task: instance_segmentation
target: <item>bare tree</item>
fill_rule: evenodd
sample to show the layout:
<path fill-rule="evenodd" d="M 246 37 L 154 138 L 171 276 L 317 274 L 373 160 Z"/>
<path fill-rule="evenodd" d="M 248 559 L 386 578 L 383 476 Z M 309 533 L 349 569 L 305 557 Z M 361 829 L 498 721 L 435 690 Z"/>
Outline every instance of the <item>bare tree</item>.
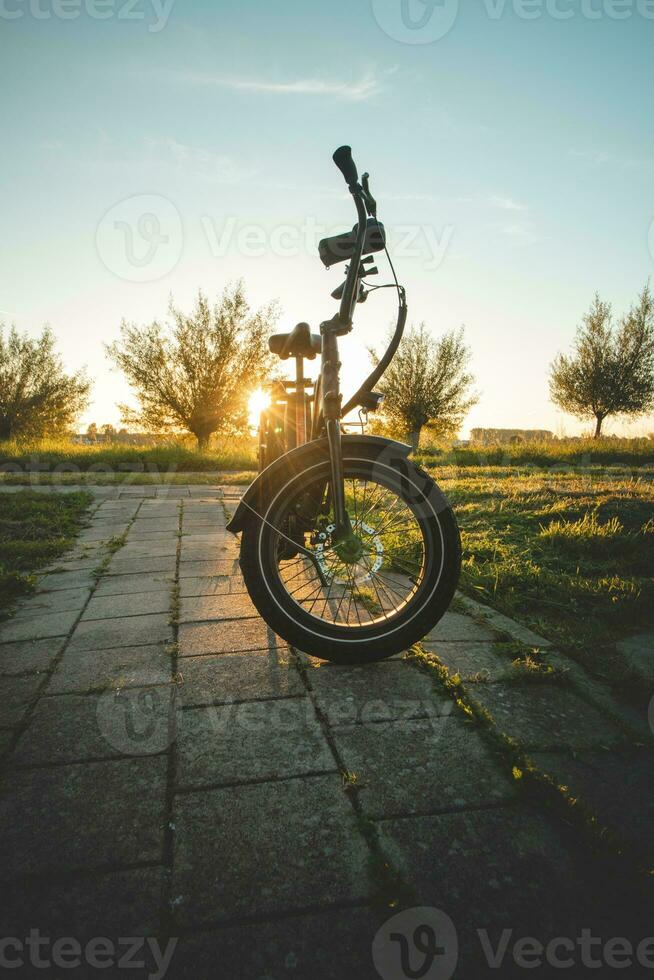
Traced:
<path fill-rule="evenodd" d="M 56 351 L 54 335 L 48 327 L 44 328 L 40 337 L 33 339 L 26 334 L 20 334 L 13 325 L 5 337 L 5 326 L 0 323 L 0 439 L 19 437 L 35 438 L 60 435 L 68 431 L 89 402 L 90 383 L 83 372 L 67 375 Z"/>
<path fill-rule="evenodd" d="M 471 354 L 464 341 L 464 327 L 453 330 L 435 340 L 422 322 L 417 329 L 412 328 L 404 337 L 393 360 L 380 381 L 379 388 L 385 395 L 383 410 L 390 427 L 409 440 L 414 450 L 418 448 L 422 429 L 427 426 L 439 435 L 450 435 L 458 431 L 467 412 L 479 399 L 471 390 L 475 377 L 466 370 Z M 380 358 L 371 351 L 374 362 Z"/>
<path fill-rule="evenodd" d="M 550 393 L 552 401 L 565 411 L 580 419 L 595 419 L 595 438 L 600 437 L 604 420 L 610 416 L 623 415 L 636 418 L 654 407 L 654 302 L 647 284 L 634 304 L 616 327 L 613 321 L 611 305 L 601 300 L 597 293 L 577 332 L 573 352 L 569 357 L 562 354 L 557 355 L 550 368 Z"/>
<path fill-rule="evenodd" d="M 192 314 L 186 316 L 171 303 L 169 308 L 170 322 L 164 329 L 157 321 L 142 327 L 122 321 L 120 339 L 107 347 L 108 356 L 125 374 L 138 399 L 139 408 L 134 410 L 124 405 L 119 406 L 124 423 L 137 425 L 150 431 L 189 431 L 197 437 L 199 450 L 205 449 L 212 433 L 243 431 L 247 428 L 247 395 L 260 384 L 270 370 L 271 359 L 266 339 L 279 316 L 274 303 L 254 313 L 246 302 L 242 282 L 225 289 L 219 302 L 212 307 L 200 290 Z"/>

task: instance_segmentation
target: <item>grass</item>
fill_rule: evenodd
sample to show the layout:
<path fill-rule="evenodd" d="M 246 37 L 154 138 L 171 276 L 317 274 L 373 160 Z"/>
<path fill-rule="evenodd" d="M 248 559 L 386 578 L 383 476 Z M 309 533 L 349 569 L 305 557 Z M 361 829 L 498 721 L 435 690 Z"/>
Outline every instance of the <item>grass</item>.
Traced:
<path fill-rule="evenodd" d="M 550 467 L 557 464 L 579 466 L 605 465 L 638 466 L 654 464 L 654 438 L 621 439 L 611 437 L 597 439 L 568 439 L 507 445 L 474 445 L 428 450 L 421 453 L 419 458 L 423 465 L 430 465 L 436 458 L 440 464 L 465 467 L 530 465 Z"/>
<path fill-rule="evenodd" d="M 518 467 L 449 468 L 431 470 L 453 504 L 462 531 L 463 551 L 461 590 L 522 622 L 555 642 L 558 648 L 578 659 L 591 673 L 631 689 L 633 680 L 612 647 L 613 642 L 631 633 L 654 628 L 654 483 L 651 472 L 635 477 L 616 476 L 597 466 L 580 472 L 524 472 Z"/>
<path fill-rule="evenodd" d="M 182 474 L 193 473 L 195 482 L 203 482 L 201 475 L 206 474 L 215 481 L 215 474 L 221 472 L 221 482 L 225 482 L 225 472 L 250 474 L 256 471 L 256 444 L 253 438 L 245 437 L 227 441 L 206 452 L 201 452 L 180 440 L 163 443 L 159 441 L 140 446 L 117 443 L 86 445 L 76 445 L 68 439 L 0 442 L 0 480 L 7 483 L 25 483 L 30 479 L 41 482 L 79 483 L 87 481 L 102 484 L 128 479 L 134 482 L 183 482 Z M 424 466 L 455 466 L 464 468 L 491 467 L 592 467 L 598 465 L 628 468 L 632 471 L 654 465 L 654 439 L 559 440 L 551 442 L 501 446 L 473 446 L 425 450 L 416 459 Z"/>
<path fill-rule="evenodd" d="M 21 476 L 27 473 L 46 473 L 61 475 L 87 473 L 100 480 L 105 477 L 119 477 L 125 474 L 162 475 L 171 476 L 181 472 L 198 473 L 223 470 L 250 470 L 257 467 L 254 440 L 239 440 L 208 451 L 202 452 L 178 442 L 139 446 L 116 443 L 87 445 L 78 445 L 68 440 L 38 440 L 29 442 L 7 441 L 0 443 L 0 473 Z"/>
<path fill-rule="evenodd" d="M 131 486 L 148 485 L 165 486 L 188 485 L 247 485 L 253 481 L 257 474 L 255 470 L 211 471 L 195 472 L 191 471 L 171 472 L 129 472 L 99 473 L 94 471 L 62 472 L 42 472 L 36 471 L 14 472 L 4 472 L 0 471 L 0 485 L 13 486 L 43 486 L 50 485 L 75 487 L 80 486 L 112 486 L 117 484 Z"/>
<path fill-rule="evenodd" d="M 91 496 L 84 492 L 46 495 L 29 491 L 0 495 L 0 611 L 0 617 L 5 616 L 14 599 L 32 591 L 34 587 L 34 573 L 69 549 L 83 522 L 84 516 L 92 500 Z"/>

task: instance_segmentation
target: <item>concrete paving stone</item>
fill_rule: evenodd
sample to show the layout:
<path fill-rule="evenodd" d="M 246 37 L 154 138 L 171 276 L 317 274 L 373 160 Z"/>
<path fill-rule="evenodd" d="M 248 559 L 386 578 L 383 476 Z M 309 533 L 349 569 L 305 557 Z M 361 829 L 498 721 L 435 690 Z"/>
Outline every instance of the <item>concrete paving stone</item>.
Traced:
<path fill-rule="evenodd" d="M 49 613 L 76 610 L 81 612 L 92 591 L 88 588 L 78 588 L 76 589 L 64 589 L 54 592 L 38 591 L 17 605 L 17 610 L 15 615 Z"/>
<path fill-rule="evenodd" d="M 35 874 L 47 875 L 69 871 L 156 861 L 160 859 L 163 845 L 167 767 L 167 756 L 158 756 L 85 763 L 51 768 L 15 771 L 0 798 L 0 834 L 4 845 L 0 855 L 0 867 L 3 875 Z"/>
<path fill-rule="evenodd" d="M 239 565 L 238 558 L 231 558 L 212 561 L 190 561 L 180 562 L 179 573 L 180 580 L 191 577 L 210 577 L 222 575 L 230 575 L 239 573 Z"/>
<path fill-rule="evenodd" d="M 286 649 L 287 645 L 283 640 L 279 639 L 261 619 L 248 619 L 205 623 L 182 624 L 179 628 L 179 652 L 182 657 L 213 653 L 243 652 L 253 650 L 272 649 L 279 648 Z"/>
<path fill-rule="evenodd" d="M 70 640 L 68 650 L 87 650 L 91 651 L 128 646 L 147 645 L 172 642 L 172 631 L 167 614 L 153 614 L 116 619 L 85 621 L 78 624 Z"/>
<path fill-rule="evenodd" d="M 74 625 L 79 615 L 79 610 L 68 610 L 54 613 L 44 613 L 23 618 L 9 620 L 0 627 L 0 643 L 63 636 L 67 635 Z"/>
<path fill-rule="evenodd" d="M 179 521 L 178 515 L 176 513 L 166 517 L 138 517 L 133 523 L 130 529 L 130 539 L 136 532 L 151 533 L 166 533 L 170 532 L 177 533 L 178 529 Z"/>
<path fill-rule="evenodd" d="M 94 555 L 74 558 L 61 558 L 44 569 L 44 574 L 48 574 L 51 572 L 78 572 L 82 571 L 93 572 L 103 561 L 106 556 L 106 552 L 103 548 L 103 550 Z"/>
<path fill-rule="evenodd" d="M 32 715 L 29 726 L 21 735 L 9 761 L 12 766 L 47 765 L 85 761 L 125 755 L 152 755 L 166 750 L 170 741 L 170 727 L 174 708 L 171 696 L 172 692 L 170 686 L 117 691 L 111 690 L 102 694 L 47 696 L 40 698 Z"/>
<path fill-rule="evenodd" d="M 224 531 L 226 526 L 226 518 L 221 507 L 211 511 L 207 510 L 200 513 L 189 512 L 188 507 L 185 507 L 183 525 L 185 533 L 198 535 L 210 531 Z"/>
<path fill-rule="evenodd" d="M 197 543 L 186 547 L 182 546 L 180 557 L 181 564 L 189 563 L 232 560 L 239 558 L 239 548 L 231 544 L 225 543 L 218 545 L 206 545 Z"/>
<path fill-rule="evenodd" d="M 157 487 L 153 485 L 143 485 L 130 487 L 122 485 L 119 492 L 119 499 L 128 499 L 137 497 L 144 498 L 155 498 L 157 491 Z"/>
<path fill-rule="evenodd" d="M 189 527 L 188 523 L 184 522 L 182 537 L 182 543 L 183 547 L 189 547 L 197 544 L 211 546 L 233 541 L 233 537 L 223 528 L 217 529 L 210 525 L 200 527 L 196 529 Z"/>
<path fill-rule="evenodd" d="M 0 931 L 3 936 L 29 936 L 31 928 L 38 928 L 42 936 L 55 937 L 74 936 L 80 944 L 99 936 L 107 937 L 115 944 L 122 937 L 155 936 L 160 928 L 161 895 L 165 879 L 165 868 L 152 867 L 62 878 L 50 877 L 32 880 L 16 880 L 3 882 L 4 901 L 0 917 Z M 126 966 L 118 975 L 132 976 L 132 972 Z M 82 975 L 79 970 L 66 970 L 74 975 Z M 148 974 L 141 968 L 138 975 L 145 978 Z M 39 973 L 47 975 L 50 971 L 40 969 Z M 17 975 L 26 975 L 22 969 Z"/>
<path fill-rule="evenodd" d="M 90 601 L 84 612 L 82 622 L 93 620 L 115 619 L 145 614 L 166 613 L 170 611 L 171 605 L 171 589 L 154 592 L 136 592 L 129 594 L 94 596 Z"/>
<path fill-rule="evenodd" d="M 171 680 L 171 658 L 163 646 L 143 646 L 93 651 L 66 651 L 49 680 L 47 694 L 72 693 L 87 693 L 94 690 L 118 689 L 166 684 Z"/>
<path fill-rule="evenodd" d="M 118 575 L 142 573 L 146 574 L 161 573 L 174 574 L 176 565 L 176 555 L 159 557 L 137 558 L 124 554 L 124 549 L 120 549 L 111 560 L 105 573 L 109 575 Z"/>
<path fill-rule="evenodd" d="M 478 703 L 489 711 L 499 729 L 517 740 L 527 749 L 560 750 L 568 746 L 580 749 L 585 747 L 614 745 L 625 740 L 623 733 L 596 708 L 589 705 L 572 692 L 556 684 L 544 682 L 531 682 L 518 684 L 468 685 L 468 694 L 471 701 Z"/>
<path fill-rule="evenodd" d="M 503 656 L 495 643 L 483 641 L 453 641 L 447 642 L 422 640 L 422 644 L 428 651 L 436 654 L 452 675 L 457 673 L 464 679 L 481 675 L 486 682 L 493 682 L 506 679 L 511 673 L 511 661 L 507 656 Z"/>
<path fill-rule="evenodd" d="M 78 540 L 81 544 L 100 541 L 106 541 L 123 535 L 127 529 L 128 525 L 128 521 L 122 521 L 118 523 L 98 522 L 94 522 L 94 525 L 81 533 Z"/>
<path fill-rule="evenodd" d="M 12 727 L 20 724 L 31 703 L 36 697 L 43 682 L 42 676 L 33 675 L 26 677 L 0 677 L 0 728 Z"/>
<path fill-rule="evenodd" d="M 440 621 L 426 636 L 424 640 L 436 642 L 440 640 L 444 642 L 459 641 L 492 641 L 495 636 L 494 632 L 488 627 L 478 624 L 467 615 L 451 612 L 446 612 Z"/>
<path fill-rule="evenodd" d="M 231 575 L 218 575 L 210 577 L 192 577 L 181 579 L 179 585 L 181 598 L 187 598 L 197 596 L 202 596 L 225 595 L 229 594 L 231 589 Z"/>
<path fill-rule="evenodd" d="M 220 964 L 223 975 L 230 980 L 250 980 L 254 978 L 295 977 L 300 980 L 379 980 L 380 975 L 373 964 L 371 953 L 372 943 L 377 931 L 389 915 L 381 911 L 355 907 L 350 909 L 329 911 L 313 915 L 300 915 L 270 922 L 229 926 L 212 933 L 205 933 L 181 940 L 176 950 L 171 970 L 179 980 L 194 980 L 215 975 L 216 964 Z"/>
<path fill-rule="evenodd" d="M 94 599 L 107 596 L 130 595 L 136 593 L 155 593 L 165 591 L 169 594 L 174 583 L 174 574 L 156 573 L 141 573 L 118 575 L 108 575 L 101 578 L 94 593 Z"/>
<path fill-rule="evenodd" d="M 200 485 L 194 486 L 192 485 L 189 487 L 191 498 L 214 498 L 223 496 L 223 491 L 221 488 L 213 487 L 206 485 Z"/>
<path fill-rule="evenodd" d="M 574 756 L 564 753 L 533 753 L 531 757 L 537 767 L 554 778 L 559 785 L 565 785 L 569 794 L 590 806 L 597 816 L 599 824 L 613 831 L 619 839 L 640 855 L 643 867 L 654 867 L 654 843 L 651 832 L 654 821 L 654 759 L 650 749 L 626 752 L 589 751 Z"/>
<path fill-rule="evenodd" d="M 214 656 L 187 657 L 179 667 L 181 678 L 178 689 L 183 706 L 195 706 L 272 698 L 283 698 L 304 693 L 305 689 L 299 674 L 292 661 L 288 648 L 254 651 L 246 653 L 227 653 Z"/>
<path fill-rule="evenodd" d="M 39 590 L 46 591 L 58 591 L 76 589 L 91 589 L 95 584 L 96 579 L 94 574 L 88 570 L 82 571 L 65 571 L 50 573 L 39 577 L 38 584 Z"/>
<path fill-rule="evenodd" d="M 137 542 L 125 544 L 117 553 L 123 561 L 134 559 L 147 559 L 171 557 L 175 557 L 177 552 L 177 540 L 176 536 L 167 536 L 164 541 L 148 542 Z"/>
<path fill-rule="evenodd" d="M 431 678 L 402 661 L 392 661 L 383 663 L 348 667 L 323 664 L 307 672 L 307 677 L 318 704 L 331 726 L 362 724 L 380 721 L 403 720 L 451 713 L 453 700 L 441 692 L 436 691 Z"/>
<path fill-rule="evenodd" d="M 178 533 L 176 528 L 171 528 L 167 531 L 144 531 L 134 528 L 130 532 L 126 542 L 129 544 L 159 544 L 163 542 L 173 540 L 177 542 Z"/>
<path fill-rule="evenodd" d="M 305 697 L 210 706 L 184 711 L 177 727 L 177 783 L 179 787 L 194 788 L 209 785 L 271 779 L 337 770 L 337 765 L 326 741 L 310 700 Z"/>
<path fill-rule="evenodd" d="M 483 954 L 478 930 L 487 930 L 492 947 L 497 948 L 503 929 L 512 929 L 513 942 L 523 936 L 533 936 L 545 944 L 554 936 L 578 937 L 580 926 L 593 925 L 593 934 L 603 935 L 592 915 L 588 916 L 590 899 L 583 882 L 577 878 L 573 857 L 567 844 L 539 813 L 525 808 L 502 808 L 384 821 L 380 826 L 380 839 L 383 848 L 402 877 L 418 893 L 418 904 L 439 909 L 450 917 L 458 934 L 459 950 L 459 977 L 512 977 L 528 971 L 512 972 L 513 962 L 510 949 L 501 969 L 490 969 Z"/>
<path fill-rule="evenodd" d="M 0 674 L 13 675 L 44 671 L 48 669 L 67 641 L 63 637 L 35 640 L 19 641 L 6 644 L 0 644 Z"/>
<path fill-rule="evenodd" d="M 157 499 L 180 499 L 190 496 L 188 486 L 183 486 L 157 486 Z"/>
<path fill-rule="evenodd" d="M 165 543 L 173 541 L 177 542 L 178 536 L 177 531 L 172 530 L 168 531 L 162 531 L 150 532 L 138 531 L 130 532 L 127 540 L 127 544 L 137 546 L 152 547 Z"/>
<path fill-rule="evenodd" d="M 467 596 L 457 593 L 457 598 L 470 614 L 476 618 L 480 618 L 490 629 L 509 634 L 513 639 L 529 646 L 546 648 L 551 646 L 551 642 L 528 628 L 496 610 L 490 607 L 486 606 Z"/>
<path fill-rule="evenodd" d="M 503 802 L 514 798 L 515 788 L 472 725 L 451 714 L 442 717 L 401 722 L 360 725 L 332 730 L 333 738 L 347 770 L 356 774 L 360 785 L 359 797 L 365 812 L 376 819 Z"/>
<path fill-rule="evenodd" d="M 654 631 L 647 631 L 619 641 L 615 646 L 631 666 L 650 681 L 654 681 Z"/>
<path fill-rule="evenodd" d="M 244 914 L 259 915 L 360 899 L 368 895 L 368 849 L 357 828 L 352 807 L 343 791 L 341 775 L 332 774 L 191 792 L 177 797 L 174 804 L 175 844 L 172 897 L 179 922 L 199 924 L 232 919 Z"/>
<path fill-rule="evenodd" d="M 247 593 L 225 595 L 213 595 L 182 598 L 180 612 L 180 622 L 193 622 L 215 620 L 226 620 L 249 619 L 260 616 Z"/>
<path fill-rule="evenodd" d="M 10 748 L 11 748 L 16 736 L 14 730 L 8 729 L 2 729 L 0 732 L 0 761 L 3 761 L 5 756 L 9 753 Z"/>

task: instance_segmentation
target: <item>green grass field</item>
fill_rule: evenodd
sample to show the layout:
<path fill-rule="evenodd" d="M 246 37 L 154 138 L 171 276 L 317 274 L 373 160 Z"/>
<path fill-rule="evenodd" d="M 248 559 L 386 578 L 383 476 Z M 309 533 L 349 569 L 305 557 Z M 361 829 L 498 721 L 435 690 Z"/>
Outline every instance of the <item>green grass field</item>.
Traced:
<path fill-rule="evenodd" d="M 434 467 L 430 470 L 453 504 L 461 528 L 464 552 L 461 585 L 462 591 L 528 625 L 584 664 L 593 673 L 629 688 L 634 682 L 610 646 L 618 639 L 654 626 L 654 468 L 648 467 L 633 477 L 612 473 L 604 467 L 592 467 L 576 472 L 528 472 L 517 467 L 473 468 Z"/>
<path fill-rule="evenodd" d="M 84 492 L 65 494 L 44 494 L 36 492 L 0 493 L 0 618 L 5 615 L 12 602 L 21 595 L 27 594 L 33 590 L 35 572 L 58 557 L 71 547 L 84 519 L 84 515 L 92 501 L 91 495 Z"/>
<path fill-rule="evenodd" d="M 13 441 L 0 443 L 0 480 L 11 482 L 29 481 L 29 474 L 51 474 L 64 477 L 68 474 L 87 473 L 87 479 L 110 482 L 127 474 L 165 476 L 172 480 L 177 474 L 234 471 L 252 471 L 257 468 L 255 439 L 242 438 L 225 442 L 213 449 L 202 453 L 182 442 L 136 446 L 117 443 L 86 445 L 77 445 L 68 440 Z M 597 440 L 562 440 L 551 442 L 503 446 L 457 447 L 422 451 L 416 459 L 423 465 L 468 467 L 503 466 L 540 467 L 605 465 L 635 468 L 654 465 L 654 439 L 609 439 Z"/>
<path fill-rule="evenodd" d="M 29 442 L 7 441 L 0 443 L 0 478 L 13 477 L 14 481 L 29 474 L 48 473 L 58 475 L 86 473 L 99 479 L 134 474 L 173 475 L 180 472 L 194 472 L 247 470 L 257 466 L 254 440 L 238 440 L 202 453 L 195 449 L 177 442 L 139 446 L 117 443 L 80 445 L 63 440 L 41 440 Z"/>

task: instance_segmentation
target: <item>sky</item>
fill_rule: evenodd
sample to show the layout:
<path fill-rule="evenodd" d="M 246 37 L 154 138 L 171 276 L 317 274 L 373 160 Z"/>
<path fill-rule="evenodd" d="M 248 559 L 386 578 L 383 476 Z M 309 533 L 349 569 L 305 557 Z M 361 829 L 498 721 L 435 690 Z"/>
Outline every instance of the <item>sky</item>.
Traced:
<path fill-rule="evenodd" d="M 227 283 L 242 277 L 252 306 L 280 301 L 280 330 L 306 319 L 315 327 L 335 311 L 329 293 L 342 279 L 342 266 L 326 272 L 316 255 L 318 238 L 353 226 L 354 208 L 330 153 L 349 142 L 360 170 L 368 170 L 401 281 L 407 288 L 410 323 L 425 322 L 435 336 L 464 324 L 480 401 L 467 416 L 462 435 L 472 426 L 542 428 L 573 435 L 589 427 L 558 411 L 549 401 L 547 367 L 558 351 L 567 350 L 596 289 L 622 314 L 654 273 L 654 0 L 333 0 L 321 4 L 298 0 L 0 0 L 0 115 L 4 143 L 0 160 L 0 318 L 35 336 L 49 322 L 68 369 L 86 366 L 94 384 L 93 401 L 82 423 L 120 422 L 116 402 L 129 400 L 129 389 L 104 356 L 104 344 L 116 339 L 122 318 L 139 324 L 164 319 L 170 296 L 183 309 L 191 306 L 199 288 L 215 298 Z M 357 309 L 354 332 L 341 343 L 345 396 L 368 371 L 367 347 L 380 346 L 394 315 L 393 293 L 385 289 Z M 609 422 L 607 431 L 638 435 L 654 430 L 653 417 L 628 424 Z"/>

